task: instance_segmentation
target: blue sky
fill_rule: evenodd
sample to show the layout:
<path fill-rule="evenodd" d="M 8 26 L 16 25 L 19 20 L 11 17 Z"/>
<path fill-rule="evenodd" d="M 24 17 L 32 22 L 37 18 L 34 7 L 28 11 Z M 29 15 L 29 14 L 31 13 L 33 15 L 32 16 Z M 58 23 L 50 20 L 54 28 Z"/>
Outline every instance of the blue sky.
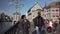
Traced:
<path fill-rule="evenodd" d="M 19 0 L 19 5 L 20 9 L 19 10 L 21 11 L 18 11 L 19 13 L 24 14 L 28 11 L 28 9 L 34 5 L 36 1 L 37 2 L 39 3 L 41 7 L 44 7 L 44 3 L 45 5 L 44 0 Z M 14 0 L 0 0 L 0 13 L 3 12 L 4 12 L 9 15 L 12 15 L 15 11 L 16 13 L 16 9 L 15 5 L 10 5 L 13 4 L 14 4 Z M 60 0 L 46 0 L 46 4 L 48 5 L 50 3 L 54 1 L 60 1 Z M 21 4 L 22 4 L 22 5 L 21 6 Z"/>

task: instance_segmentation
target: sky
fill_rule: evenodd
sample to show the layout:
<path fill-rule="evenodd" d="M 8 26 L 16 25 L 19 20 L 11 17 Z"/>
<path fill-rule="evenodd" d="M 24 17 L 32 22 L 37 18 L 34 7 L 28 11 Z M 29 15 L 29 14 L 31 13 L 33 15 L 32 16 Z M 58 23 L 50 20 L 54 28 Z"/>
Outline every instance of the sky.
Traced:
<path fill-rule="evenodd" d="M 28 10 L 29 9 L 36 3 L 34 2 L 38 2 L 41 7 L 43 8 L 45 4 L 44 0 L 18 0 L 19 4 L 18 12 L 22 14 L 20 15 L 26 14 L 26 13 Z M 11 15 L 16 12 L 16 7 L 15 4 L 16 6 L 15 2 L 14 4 L 15 0 L 0 0 L 0 13 L 3 12 L 8 15 Z M 46 0 L 46 5 L 47 5 L 52 2 L 55 1 L 60 1 L 60 0 Z"/>

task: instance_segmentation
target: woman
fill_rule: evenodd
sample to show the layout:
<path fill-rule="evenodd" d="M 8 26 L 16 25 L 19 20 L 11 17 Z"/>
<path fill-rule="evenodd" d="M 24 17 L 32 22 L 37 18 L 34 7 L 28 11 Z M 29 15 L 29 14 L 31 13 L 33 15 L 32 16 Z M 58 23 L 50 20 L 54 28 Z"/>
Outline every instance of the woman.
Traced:
<path fill-rule="evenodd" d="M 47 21 L 46 26 L 47 24 L 46 28 L 47 26 L 47 31 L 50 32 L 51 32 L 51 26 L 52 28 L 51 24 L 52 22 Z"/>
<path fill-rule="evenodd" d="M 57 23 L 56 22 L 52 22 L 54 23 L 52 24 L 55 29 L 57 28 Z"/>
<path fill-rule="evenodd" d="M 53 32 L 56 34 L 57 24 L 54 20 L 52 26 L 53 24 Z"/>
<path fill-rule="evenodd" d="M 23 34 L 29 34 L 30 26 L 30 22 L 27 20 L 25 15 L 22 15 L 21 20 L 22 18 L 22 23 L 21 27 L 22 25 Z"/>

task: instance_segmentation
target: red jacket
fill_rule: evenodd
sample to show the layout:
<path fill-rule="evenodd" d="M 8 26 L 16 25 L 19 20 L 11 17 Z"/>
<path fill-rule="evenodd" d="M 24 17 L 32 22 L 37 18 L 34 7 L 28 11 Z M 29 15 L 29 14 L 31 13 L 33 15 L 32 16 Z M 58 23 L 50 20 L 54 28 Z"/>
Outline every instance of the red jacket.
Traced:
<path fill-rule="evenodd" d="M 47 22 L 46 27 L 50 27 L 50 24 L 48 23 Z"/>
<path fill-rule="evenodd" d="M 51 25 L 53 25 L 53 27 L 57 27 L 57 24 L 55 22 Z"/>

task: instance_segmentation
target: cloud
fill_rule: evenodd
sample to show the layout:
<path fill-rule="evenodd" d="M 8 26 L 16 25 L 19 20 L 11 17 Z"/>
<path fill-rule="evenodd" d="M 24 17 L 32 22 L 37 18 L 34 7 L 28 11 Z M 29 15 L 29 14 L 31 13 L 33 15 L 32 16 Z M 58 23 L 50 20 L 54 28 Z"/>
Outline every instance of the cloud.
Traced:
<path fill-rule="evenodd" d="M 9 1 L 8 4 L 10 6 L 15 6 L 16 5 L 16 1 Z"/>
<path fill-rule="evenodd" d="M 5 14 L 6 12 L 6 10 L 4 10 L 0 9 L 0 14 L 4 12 Z"/>
<path fill-rule="evenodd" d="M 10 5 L 14 3 L 12 2 L 7 3 Z"/>

